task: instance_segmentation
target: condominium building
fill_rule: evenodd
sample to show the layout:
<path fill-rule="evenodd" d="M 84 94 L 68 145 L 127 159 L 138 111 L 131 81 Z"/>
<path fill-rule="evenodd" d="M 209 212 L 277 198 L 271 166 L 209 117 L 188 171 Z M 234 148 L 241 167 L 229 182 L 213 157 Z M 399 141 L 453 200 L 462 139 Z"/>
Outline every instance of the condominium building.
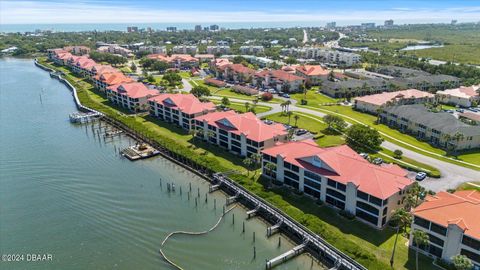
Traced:
<path fill-rule="evenodd" d="M 236 154 L 243 156 L 250 156 L 253 154 L 259 154 L 261 150 L 272 147 L 279 142 L 286 142 L 288 139 L 288 133 L 283 125 L 279 124 L 268 125 L 259 119 L 252 112 L 238 114 L 233 111 L 220 111 L 211 113 L 201 116 L 195 118 L 195 127 L 198 133 L 198 136 L 209 142 L 220 146 Z"/>
<path fill-rule="evenodd" d="M 303 65 L 299 66 L 296 66 L 294 70 L 295 70 L 295 75 L 302 77 L 306 79 L 306 83 L 308 83 L 311 85 L 318 85 L 320 84 L 327 79 L 330 72 L 329 70 L 319 65 Z"/>
<path fill-rule="evenodd" d="M 215 111 L 217 106 L 211 102 L 201 102 L 193 94 L 161 94 L 149 99 L 150 111 L 151 115 L 164 121 L 173 123 L 187 130 L 192 130 L 194 123 L 194 118 Z"/>
<path fill-rule="evenodd" d="M 326 148 L 321 148 L 312 140 L 306 140 L 280 144 L 262 151 L 262 171 L 265 176 L 310 196 L 340 210 L 346 211 L 372 226 L 381 228 L 385 226 L 395 210 L 403 206 L 407 191 L 413 183 L 410 179 L 406 178 L 407 172 L 396 165 L 390 165 L 383 167 L 371 164 L 346 145 Z M 272 163 L 273 170 L 267 164 Z"/>
<path fill-rule="evenodd" d="M 259 53 L 263 53 L 264 51 L 264 47 L 262 46 L 255 46 L 251 45 L 249 46 L 241 46 L 239 49 L 241 54 L 251 55 L 251 54 L 255 55 Z"/>
<path fill-rule="evenodd" d="M 221 54 L 219 55 L 229 54 L 230 52 L 230 47 L 227 45 L 219 45 L 215 46 L 207 46 L 207 53 L 210 54 L 215 54 L 213 55 Z"/>
<path fill-rule="evenodd" d="M 102 46 L 98 48 L 97 49 L 98 52 L 107 53 L 116 54 L 120 55 L 124 57 L 128 57 L 133 56 L 132 51 L 128 49 L 124 48 L 117 44 L 107 44 L 109 45 Z"/>
<path fill-rule="evenodd" d="M 465 150 L 469 149 L 480 148 L 480 128 L 475 125 L 470 125 L 463 122 L 450 113 L 444 112 L 436 112 L 421 104 L 413 105 L 390 106 L 383 108 L 380 117 L 380 121 L 393 128 L 396 128 L 403 132 L 410 134 L 435 146 L 449 150 Z"/>
<path fill-rule="evenodd" d="M 137 82 L 131 82 L 127 83 L 123 83 L 111 86 L 107 88 L 106 92 L 108 100 L 115 104 L 134 112 L 141 111 L 147 111 L 149 107 L 148 99 L 155 96 L 159 94 L 158 91 L 147 88 L 143 83 Z"/>
<path fill-rule="evenodd" d="M 79 74 L 83 76 L 86 76 L 91 68 L 93 68 L 94 65 L 96 65 L 96 62 L 93 60 L 85 56 L 83 56 L 73 60 L 70 64 L 70 66 L 73 72 Z"/>
<path fill-rule="evenodd" d="M 222 67 L 223 66 L 229 65 L 233 63 L 228 59 L 226 58 L 216 58 L 211 61 L 210 62 L 209 66 L 210 70 L 217 72 L 217 69 Z M 218 75 L 219 74 L 215 75 L 218 76 Z"/>
<path fill-rule="evenodd" d="M 480 104 L 480 95 L 479 93 L 480 85 L 475 85 L 467 87 L 462 86 L 458 88 L 443 90 L 445 91 L 436 91 L 436 95 L 438 98 L 439 102 L 446 104 L 463 107 L 469 107 L 473 104 Z"/>
<path fill-rule="evenodd" d="M 197 46 L 179 45 L 172 47 L 172 49 L 173 53 L 178 54 L 187 54 L 192 55 L 196 54 L 198 50 Z"/>
<path fill-rule="evenodd" d="M 428 245 L 419 246 L 419 250 L 427 255 L 439 258 L 451 262 L 452 257 L 459 254 L 467 256 L 474 264 L 474 269 L 480 269 L 480 191 L 457 191 L 452 194 L 447 192 L 439 192 L 434 195 L 428 195 L 423 203 L 412 211 L 414 219 L 411 226 L 410 245 L 412 248 L 416 248 L 413 239 L 413 232 L 416 230 L 421 230 L 427 233 L 429 237 L 429 241 Z"/>
<path fill-rule="evenodd" d="M 106 73 L 117 73 L 121 72 L 117 69 L 112 67 L 113 66 L 107 65 L 96 64 L 87 70 L 86 74 L 87 78 L 92 79 L 94 79 L 95 76 L 100 75 Z"/>
<path fill-rule="evenodd" d="M 281 49 L 281 54 L 285 56 L 293 56 L 298 58 L 311 59 L 315 59 L 322 62 L 330 64 L 336 64 L 344 66 L 351 66 L 360 62 L 361 60 L 361 56 L 357 54 L 348 52 L 344 52 L 336 50 L 332 50 L 318 47 L 304 47 L 302 48 L 287 48 Z"/>
<path fill-rule="evenodd" d="M 138 50 L 140 52 L 146 52 L 150 54 L 166 54 L 167 52 L 167 50 L 165 46 L 140 46 Z"/>
<path fill-rule="evenodd" d="M 89 54 L 91 50 L 89 47 L 83 46 L 67 46 L 63 48 L 66 51 L 71 53 L 75 55 L 84 55 Z"/>
<path fill-rule="evenodd" d="M 301 86 L 305 83 L 306 79 L 302 77 L 294 75 L 282 70 L 264 70 L 255 74 L 256 84 L 261 86 L 265 88 L 274 87 L 277 91 L 290 92 L 297 92 L 301 90 Z"/>
<path fill-rule="evenodd" d="M 422 104 L 434 101 L 434 96 L 433 94 L 415 89 L 409 89 L 405 90 L 391 92 L 384 92 L 379 94 L 369 95 L 361 97 L 354 98 L 354 108 L 358 110 L 371 113 L 376 114 L 378 109 L 385 106 L 401 105 L 412 104 Z"/>
<path fill-rule="evenodd" d="M 256 71 L 241 64 L 226 64 L 228 65 L 224 65 L 217 67 L 217 77 L 229 81 L 236 83 L 238 83 L 251 82 Z"/>
<path fill-rule="evenodd" d="M 170 56 L 163 54 L 149 54 L 151 55 L 147 55 L 147 58 L 156 60 L 164 62 L 168 64 L 170 68 L 183 69 L 189 69 L 193 67 L 198 67 L 199 63 L 198 59 L 188 54 L 174 54 Z"/>
<path fill-rule="evenodd" d="M 93 77 L 93 80 L 97 89 L 103 92 L 106 91 L 107 87 L 120 84 L 133 82 L 133 79 L 124 75 L 122 72 L 108 72 L 104 73 L 98 74 Z"/>

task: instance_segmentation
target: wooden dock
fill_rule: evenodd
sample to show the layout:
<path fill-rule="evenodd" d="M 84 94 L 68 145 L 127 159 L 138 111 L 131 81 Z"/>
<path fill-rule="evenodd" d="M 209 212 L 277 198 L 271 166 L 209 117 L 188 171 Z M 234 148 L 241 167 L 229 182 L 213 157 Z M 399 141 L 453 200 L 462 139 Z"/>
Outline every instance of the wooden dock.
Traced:
<path fill-rule="evenodd" d="M 139 144 L 137 144 L 124 149 L 120 153 L 127 158 L 132 161 L 149 158 L 157 155 L 161 153 L 160 152 L 151 146 L 143 143 Z"/>

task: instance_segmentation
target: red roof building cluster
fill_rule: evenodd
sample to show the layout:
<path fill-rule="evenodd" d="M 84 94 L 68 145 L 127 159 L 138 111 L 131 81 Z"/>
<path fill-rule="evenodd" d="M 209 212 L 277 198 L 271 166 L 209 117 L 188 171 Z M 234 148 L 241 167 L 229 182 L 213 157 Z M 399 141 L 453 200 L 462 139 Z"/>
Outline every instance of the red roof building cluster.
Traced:
<path fill-rule="evenodd" d="M 178 110 L 186 114 L 194 114 L 201 113 L 205 111 L 211 111 L 216 109 L 215 103 L 209 102 L 201 102 L 198 98 L 191 94 L 161 94 L 149 99 L 149 101 L 152 101 L 158 104 L 161 104 L 166 107 L 173 109 Z"/>
<path fill-rule="evenodd" d="M 133 99 L 140 98 L 147 98 L 158 95 L 158 93 L 156 90 L 152 90 L 146 87 L 143 83 L 139 82 L 130 82 L 128 83 L 122 83 L 113 85 L 108 87 L 107 89 L 119 94 L 124 95 Z"/>

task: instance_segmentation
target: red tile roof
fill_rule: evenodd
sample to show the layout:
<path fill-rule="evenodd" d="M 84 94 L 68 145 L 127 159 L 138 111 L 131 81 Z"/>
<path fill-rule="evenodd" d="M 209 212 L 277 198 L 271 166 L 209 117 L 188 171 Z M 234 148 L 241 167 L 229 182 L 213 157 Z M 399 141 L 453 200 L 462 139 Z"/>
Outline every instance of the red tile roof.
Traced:
<path fill-rule="evenodd" d="M 207 84 L 214 85 L 218 87 L 222 87 L 226 86 L 226 83 L 223 81 L 217 79 L 211 78 L 207 78 L 203 81 Z"/>
<path fill-rule="evenodd" d="M 370 163 L 364 159 L 348 146 L 344 145 L 335 147 L 323 148 L 318 147 L 314 141 L 298 141 L 278 145 L 262 151 L 264 153 L 271 156 L 281 155 L 285 161 L 325 176 L 336 181 L 346 185 L 349 181 L 355 184 L 360 191 L 367 193 L 383 200 L 402 190 L 414 182 L 405 177 L 405 173 L 396 168 L 376 166 Z M 306 159 L 315 157 L 321 160 L 322 167 L 315 166 Z"/>
<path fill-rule="evenodd" d="M 169 63 L 178 61 L 183 62 L 198 62 L 198 59 L 187 54 L 174 54 L 170 56 L 163 54 L 149 54 L 151 55 L 147 55 L 147 58 L 156 60 Z"/>
<path fill-rule="evenodd" d="M 219 58 L 212 60 L 212 62 L 217 68 L 220 67 L 231 64 L 230 60 L 225 58 Z"/>
<path fill-rule="evenodd" d="M 215 112 L 194 118 L 199 121 L 207 121 L 211 125 L 231 132 L 238 135 L 243 134 L 249 139 L 257 142 L 261 142 L 279 136 L 283 136 L 288 134 L 283 125 L 279 124 L 268 125 L 259 119 L 251 112 L 240 114 L 238 114 L 233 111 L 228 111 L 224 112 Z"/>
<path fill-rule="evenodd" d="M 216 109 L 215 103 L 209 102 L 202 102 L 192 94 L 161 94 L 157 96 L 150 99 L 149 100 L 163 105 L 167 107 L 174 108 L 183 112 L 187 114 L 195 114 L 200 113 L 206 111 L 211 111 Z"/>
<path fill-rule="evenodd" d="M 288 82 L 300 80 L 304 81 L 305 80 L 304 78 L 287 72 L 282 70 L 264 70 L 255 74 L 257 75 L 255 76 L 261 77 L 265 77 L 269 76 L 269 77 L 277 79 L 281 81 L 288 81 Z"/>
<path fill-rule="evenodd" d="M 460 118 L 461 117 L 464 117 L 472 120 L 480 122 L 480 114 L 471 112 L 465 112 L 463 113 L 459 113 Z"/>
<path fill-rule="evenodd" d="M 99 74 L 95 76 L 95 79 L 106 83 L 108 85 L 112 85 L 126 83 L 133 82 L 133 79 L 130 78 L 125 76 L 123 73 L 119 72 L 115 72 L 113 73 L 107 73 Z"/>
<path fill-rule="evenodd" d="M 81 57 L 83 58 L 79 58 L 76 62 L 75 60 L 74 65 L 83 69 L 89 69 L 96 65 L 96 62 L 93 60 L 89 58 L 87 58 Z"/>
<path fill-rule="evenodd" d="M 433 98 L 434 96 L 433 94 L 415 89 L 409 89 L 405 90 L 391 92 L 385 92 L 378 94 L 369 95 L 355 98 L 354 100 L 362 101 L 368 103 L 380 106 L 385 104 L 389 101 L 395 101 L 401 99 L 416 98 L 414 99 L 425 98 Z"/>
<path fill-rule="evenodd" d="M 125 83 L 113 85 L 106 88 L 108 89 L 118 93 L 124 94 L 129 97 L 134 98 L 142 98 L 146 97 L 149 98 L 158 95 L 158 91 L 147 88 L 143 83 L 137 82 L 131 82 L 129 83 Z"/>
<path fill-rule="evenodd" d="M 462 98 L 469 98 L 477 96 L 478 98 L 479 94 L 476 92 L 480 87 L 480 85 L 473 85 L 468 87 L 462 86 L 458 88 L 444 90 L 442 91 L 438 91 L 437 94 L 441 94 L 459 97 Z"/>
<path fill-rule="evenodd" d="M 109 65 L 106 65 L 96 64 L 89 69 L 97 74 L 109 73 L 113 73 L 120 72 L 119 70 Z"/>
<path fill-rule="evenodd" d="M 301 66 L 298 66 L 297 65 L 296 70 L 307 76 L 329 76 L 327 75 L 331 72 L 327 69 L 324 69 L 322 66 L 318 65 L 305 65 Z"/>
<path fill-rule="evenodd" d="M 439 225 L 446 227 L 451 224 L 455 224 L 463 230 L 465 234 L 480 240 L 480 192 L 475 190 L 471 191 L 457 191 L 453 194 L 446 192 L 439 192 L 434 195 L 428 195 L 423 203 L 413 210 L 413 214 L 421 218 L 426 219 Z"/>
<path fill-rule="evenodd" d="M 225 65 L 218 67 L 222 69 L 227 69 L 233 71 L 231 72 L 237 73 L 251 75 L 255 74 L 256 71 L 241 64 L 227 64 L 229 65 Z"/>

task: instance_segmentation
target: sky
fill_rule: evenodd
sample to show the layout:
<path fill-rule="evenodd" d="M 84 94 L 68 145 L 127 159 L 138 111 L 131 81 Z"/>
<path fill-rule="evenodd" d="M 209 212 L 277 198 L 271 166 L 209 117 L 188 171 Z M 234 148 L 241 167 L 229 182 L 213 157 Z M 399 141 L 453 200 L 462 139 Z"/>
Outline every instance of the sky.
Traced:
<path fill-rule="evenodd" d="M 478 22 L 480 18 L 480 0 L 406 0 L 402 1 L 390 0 L 288 0 L 186 0 L 177 1 L 167 0 L 73 0 L 69 1 L 47 0 L 28 1 L 22 0 L 0 0 L 0 24 L 66 24 L 89 23 L 164 23 L 241 22 L 303 22 L 336 21 L 339 25 L 357 22 L 382 22 L 387 19 L 393 19 L 397 23 L 411 23 L 448 22 L 455 18 L 460 22 Z"/>

